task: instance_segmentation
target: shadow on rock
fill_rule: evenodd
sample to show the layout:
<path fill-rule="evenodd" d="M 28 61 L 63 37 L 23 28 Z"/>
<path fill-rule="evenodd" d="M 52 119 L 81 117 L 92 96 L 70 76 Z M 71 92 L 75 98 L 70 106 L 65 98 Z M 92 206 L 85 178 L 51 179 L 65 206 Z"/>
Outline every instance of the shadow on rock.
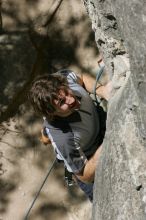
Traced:
<path fill-rule="evenodd" d="M 61 205 L 62 204 L 48 203 L 44 203 L 44 204 L 40 206 L 36 212 L 37 213 L 34 213 L 31 217 L 32 220 L 38 219 L 49 220 L 47 219 L 51 220 L 55 220 L 53 219 L 58 220 L 63 219 L 64 216 L 66 216 L 68 210 L 67 209 L 63 204 Z"/>

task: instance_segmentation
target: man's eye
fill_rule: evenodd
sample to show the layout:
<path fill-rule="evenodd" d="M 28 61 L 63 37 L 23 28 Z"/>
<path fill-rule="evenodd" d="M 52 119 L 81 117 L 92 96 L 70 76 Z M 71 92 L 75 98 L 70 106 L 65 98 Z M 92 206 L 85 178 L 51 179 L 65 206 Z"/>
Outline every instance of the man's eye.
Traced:
<path fill-rule="evenodd" d="M 65 104 L 65 99 L 60 99 L 59 102 L 59 106 L 61 106 Z"/>

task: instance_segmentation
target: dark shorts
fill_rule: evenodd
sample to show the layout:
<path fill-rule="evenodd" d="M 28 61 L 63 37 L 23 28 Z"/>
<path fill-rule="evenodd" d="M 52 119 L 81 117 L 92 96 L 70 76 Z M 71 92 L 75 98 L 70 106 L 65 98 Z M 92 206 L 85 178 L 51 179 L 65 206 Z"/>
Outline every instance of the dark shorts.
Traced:
<path fill-rule="evenodd" d="M 85 183 L 83 182 L 78 179 L 77 178 L 77 182 L 79 186 L 85 194 L 89 199 L 92 203 L 93 201 L 93 187 L 94 183 Z"/>

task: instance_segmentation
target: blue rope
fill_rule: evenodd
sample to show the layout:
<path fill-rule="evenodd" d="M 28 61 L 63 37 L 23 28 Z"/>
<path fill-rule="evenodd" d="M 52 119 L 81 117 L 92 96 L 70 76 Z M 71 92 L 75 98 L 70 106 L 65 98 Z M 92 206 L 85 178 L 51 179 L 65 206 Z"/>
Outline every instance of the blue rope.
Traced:
<path fill-rule="evenodd" d="M 98 103 L 97 97 L 96 94 L 96 89 L 97 83 L 99 80 L 104 70 L 105 66 L 101 66 L 103 67 L 99 67 L 101 68 L 97 71 L 95 84 L 93 92 L 96 102 Z"/>
<path fill-rule="evenodd" d="M 42 183 L 39 189 L 39 190 L 36 195 L 29 208 L 24 218 L 24 220 L 28 220 L 28 217 L 32 208 L 40 193 L 47 179 L 51 172 L 53 167 L 54 167 L 56 160 L 56 158 L 55 158 L 51 166 L 48 171 L 47 176 L 46 174 L 45 178 Z"/>

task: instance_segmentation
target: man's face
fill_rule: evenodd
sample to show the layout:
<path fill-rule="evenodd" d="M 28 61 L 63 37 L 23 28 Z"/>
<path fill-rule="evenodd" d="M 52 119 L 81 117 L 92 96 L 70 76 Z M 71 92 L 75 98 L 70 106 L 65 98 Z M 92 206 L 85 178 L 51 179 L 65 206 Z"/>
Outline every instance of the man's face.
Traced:
<path fill-rule="evenodd" d="M 66 90 L 68 91 L 66 92 L 62 89 L 59 90 L 58 98 L 53 101 L 54 102 L 54 106 L 56 110 L 54 115 L 61 116 L 59 117 L 64 117 L 68 116 L 73 113 L 75 109 L 79 109 L 80 104 L 78 100 L 71 90 L 70 89 Z"/>

